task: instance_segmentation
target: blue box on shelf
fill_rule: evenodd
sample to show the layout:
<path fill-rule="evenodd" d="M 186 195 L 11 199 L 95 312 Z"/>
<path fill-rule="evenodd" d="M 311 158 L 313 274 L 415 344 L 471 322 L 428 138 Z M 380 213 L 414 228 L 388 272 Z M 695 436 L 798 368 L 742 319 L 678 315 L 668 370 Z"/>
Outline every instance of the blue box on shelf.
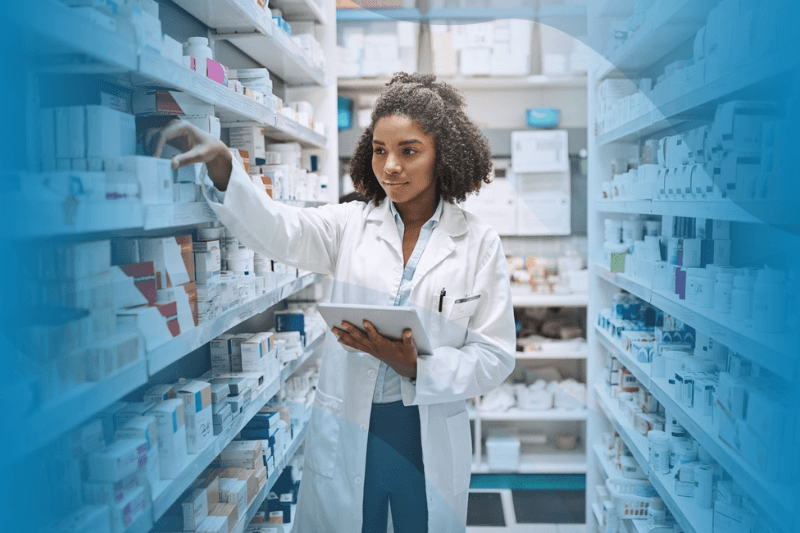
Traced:
<path fill-rule="evenodd" d="M 540 108 L 531 108 L 527 109 L 527 122 L 530 127 L 543 129 L 554 128 L 558 126 L 560 118 L 560 110 L 557 108 L 542 107 Z"/>

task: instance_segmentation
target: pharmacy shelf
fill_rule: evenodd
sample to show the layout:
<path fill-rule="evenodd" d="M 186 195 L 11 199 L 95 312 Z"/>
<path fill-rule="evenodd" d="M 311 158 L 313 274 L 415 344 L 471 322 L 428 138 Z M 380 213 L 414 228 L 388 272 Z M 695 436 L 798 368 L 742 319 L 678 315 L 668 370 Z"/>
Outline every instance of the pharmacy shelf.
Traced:
<path fill-rule="evenodd" d="M 674 472 L 665 475 L 650 471 L 647 458 L 648 450 L 647 438 L 633 430 L 611 398 L 603 392 L 598 383 L 595 388 L 600 404 L 606 415 L 632 453 L 642 469 L 648 474 L 649 480 L 683 529 L 685 533 L 704 533 L 712 531 L 712 513 L 710 509 L 699 509 L 691 498 L 678 497 L 674 491 Z"/>
<path fill-rule="evenodd" d="M 716 437 L 717 433 L 711 417 L 702 415 L 693 409 L 688 409 L 679 404 L 674 399 L 666 378 L 650 378 L 650 364 L 634 361 L 618 342 L 613 341 L 605 331 L 596 326 L 600 343 L 622 362 L 650 392 L 678 421 L 723 468 L 739 486 L 757 488 L 752 494 L 753 499 L 771 516 L 776 517 L 780 523 L 780 517 L 787 517 L 792 505 L 792 491 L 789 485 L 768 481 L 742 458 L 738 456 Z"/>
<path fill-rule="evenodd" d="M 473 462 L 472 473 L 499 473 L 512 471 L 519 474 L 586 474 L 586 454 L 581 451 L 561 451 L 552 446 L 543 446 L 541 451 L 537 451 L 533 453 L 521 453 L 518 468 L 513 470 L 493 469 L 489 466 L 488 456 L 482 455 L 480 467 Z"/>
<path fill-rule="evenodd" d="M 242 31 L 257 31 L 267 35 L 272 29 L 271 13 L 264 8 L 260 7 L 252 0 L 173 0 L 176 4 L 207 26 L 217 29 L 228 29 Z"/>
<path fill-rule="evenodd" d="M 239 415 L 229 429 L 214 437 L 211 443 L 197 454 L 187 455 L 176 478 L 168 480 L 159 480 L 153 483 L 151 491 L 152 497 L 153 516 L 156 521 L 170 508 L 191 484 L 212 462 L 266 403 L 280 390 L 280 379 L 276 378 L 273 382 L 266 386 L 265 390 L 249 402 L 243 413 Z"/>
<path fill-rule="evenodd" d="M 218 336 L 255 315 L 264 311 L 320 279 L 319 274 L 307 274 L 299 278 L 245 304 L 225 313 L 213 321 L 202 324 L 172 339 L 149 351 L 147 356 L 150 376 L 160 371 L 191 352 L 201 347 Z"/>
<path fill-rule="evenodd" d="M 763 476 L 747 463 L 744 457 L 738 456 L 716 437 L 717 432 L 710 416 L 704 416 L 693 409 L 688 409 L 678 404 L 674 399 L 666 378 L 651 378 L 649 390 L 653 395 L 678 421 L 723 468 L 739 486 L 751 488 L 750 495 L 762 509 L 778 523 L 787 523 L 793 504 L 794 486 L 765 480 Z"/>
<path fill-rule="evenodd" d="M 360 22 L 399 21 L 408 21 L 417 22 L 422 21 L 423 17 L 418 9 L 414 8 L 408 8 L 404 9 L 337 9 L 336 14 L 337 23 Z"/>
<path fill-rule="evenodd" d="M 323 344 L 326 335 L 324 334 L 317 337 L 309 343 L 307 345 L 301 357 L 288 363 L 281 370 L 281 381 L 284 382 L 290 377 L 316 352 L 317 348 Z"/>
<path fill-rule="evenodd" d="M 283 18 L 290 21 L 299 20 L 312 20 L 319 24 L 326 24 L 326 17 L 320 4 L 315 0 L 272 0 L 268 3 L 270 8 L 276 8 L 282 10 Z"/>
<path fill-rule="evenodd" d="M 63 56 L 71 54 L 87 56 L 108 67 L 109 71 L 126 71 L 135 70 L 137 65 L 136 44 L 131 40 L 124 39 L 81 16 L 64 4 L 55 0 L 43 0 L 34 3 L 23 0 L 11 0 L 2 3 L 0 7 L 0 15 L 6 20 L 14 21 L 27 31 L 40 36 L 37 42 L 31 41 L 32 51 L 40 52 L 46 55 L 56 53 L 60 58 L 59 63 L 64 63 Z"/>
<path fill-rule="evenodd" d="M 599 444 L 595 444 L 592 449 L 604 476 L 606 478 L 616 477 L 621 476 L 621 471 L 616 468 L 610 461 L 606 460 L 603 454 L 602 446 Z"/>
<path fill-rule="evenodd" d="M 68 206 L 63 202 L 34 202 L 9 193 L 2 201 L 2 217 L 5 221 L 4 226 L 12 229 L 13 237 L 18 239 L 55 237 L 143 228 L 145 219 L 143 206 L 140 202 L 115 200 L 95 202 L 79 202 L 73 206 Z"/>
<path fill-rule="evenodd" d="M 225 39 L 250 56 L 287 84 L 293 86 L 308 86 L 312 85 L 321 86 L 325 85 L 325 76 L 323 71 L 313 67 L 311 61 L 286 32 L 274 26 L 269 34 L 265 35 L 257 33 L 221 33 L 216 37 Z"/>
<path fill-rule="evenodd" d="M 643 386 L 649 387 L 650 383 L 650 363 L 643 363 L 632 358 L 622 346 L 610 336 L 608 332 L 596 325 L 595 329 L 597 333 L 597 337 L 601 344 L 629 370 Z"/>
<path fill-rule="evenodd" d="M 741 93 L 753 88 L 751 97 L 763 97 L 763 89 L 777 77 L 790 73 L 800 64 L 800 58 L 794 56 L 792 61 L 786 62 L 786 55 L 776 51 L 759 60 L 736 69 L 714 81 L 704 83 L 701 87 L 674 98 L 670 101 L 658 104 L 656 108 L 618 127 L 597 136 L 596 140 L 598 146 L 619 142 L 631 142 L 641 138 L 653 136 L 661 132 L 668 132 L 683 123 L 700 119 L 712 119 L 717 106 L 721 101 L 735 97 L 749 96 Z"/>
<path fill-rule="evenodd" d="M 603 79 L 615 69 L 627 74 L 632 74 L 653 64 L 667 55 L 696 34 L 699 29 L 704 26 L 708 13 L 718 3 L 713 0 L 683 0 L 666 5 L 656 16 L 648 16 L 646 20 L 633 34 L 629 39 L 609 53 L 602 54 L 608 58 L 609 65 L 598 72 L 598 80 Z"/>
<path fill-rule="evenodd" d="M 677 468 L 668 474 L 661 474 L 651 471 L 649 477 L 650 481 L 674 517 L 685 533 L 704 533 L 713 531 L 712 527 L 713 521 L 713 508 L 703 509 L 695 505 L 693 498 L 680 496 L 675 493 L 674 486 L 674 478 Z"/>
<path fill-rule="evenodd" d="M 60 397 L 44 403 L 22 421 L 15 424 L 15 433 L 4 441 L 4 452 L 0 458 L 0 468 L 4 468 L 85 421 L 120 398 L 146 384 L 148 380 L 146 361 L 142 359 L 114 372 L 101 381 L 82 384 Z M 122 340 L 138 334 L 125 333 L 117 335 Z"/>
<path fill-rule="evenodd" d="M 772 334 L 755 331 L 751 326 L 709 309 L 690 305 L 678 299 L 678 295 L 670 295 L 663 291 L 653 290 L 642 281 L 625 274 L 612 272 L 602 264 L 595 263 L 596 274 L 602 279 L 621 288 L 708 335 L 734 351 L 738 352 L 779 376 L 788 381 L 793 380 L 797 372 L 797 362 L 789 350 L 797 345 L 796 336 L 790 333 Z"/>
<path fill-rule="evenodd" d="M 267 136 L 279 141 L 290 142 L 298 142 L 305 147 L 310 148 L 325 148 L 327 141 L 326 136 L 320 134 L 315 131 L 296 122 L 281 114 L 276 114 L 276 122 L 274 126 L 267 126 L 266 131 Z"/>
<path fill-rule="evenodd" d="M 272 127 L 276 121 L 275 112 L 271 98 L 265 99 L 265 104 L 261 104 L 210 79 L 173 62 L 148 49 L 143 49 L 140 56 L 138 69 L 130 75 L 130 84 L 137 89 L 158 88 L 168 88 L 182 91 L 214 106 L 221 122 L 252 122 Z M 119 83 L 124 83 L 125 79 L 119 79 Z"/>
<path fill-rule="evenodd" d="M 516 421 L 520 422 L 527 421 L 586 421 L 588 411 L 585 409 L 576 409 L 572 410 L 564 409 L 534 410 L 525 410 L 517 408 L 512 408 L 504 412 L 489 412 L 480 410 L 476 410 L 469 408 L 470 420 L 495 421 Z"/>
<path fill-rule="evenodd" d="M 515 307 L 583 307 L 587 305 L 588 301 L 588 293 L 553 294 L 539 294 L 532 292 L 529 286 L 522 284 L 512 284 L 511 288 L 512 302 Z"/>
<path fill-rule="evenodd" d="M 569 351 L 541 350 L 539 351 L 528 352 L 516 351 L 516 359 L 520 360 L 586 360 L 588 352 L 584 351 Z"/>
<path fill-rule="evenodd" d="M 470 77 L 461 76 L 455 77 L 437 77 L 438 81 L 445 82 L 459 89 L 496 90 L 531 89 L 586 88 L 588 79 L 585 74 L 580 74 L 557 76 L 549 75 L 511 76 Z M 390 81 L 391 77 L 376 77 L 372 78 L 338 78 L 337 83 L 340 90 L 365 90 L 382 91 Z"/>
<path fill-rule="evenodd" d="M 787 224 L 796 224 L 796 217 L 791 203 L 771 200 L 759 200 L 737 201 L 729 199 L 722 200 L 694 201 L 671 200 L 665 201 L 635 200 L 598 200 L 596 203 L 598 212 L 652 215 L 667 215 L 697 218 L 709 218 L 736 222 L 755 223 L 765 223 L 783 226 Z"/>
<path fill-rule="evenodd" d="M 596 396 L 600 400 L 599 404 L 606 417 L 612 424 L 627 446 L 642 469 L 646 474 L 649 472 L 648 445 L 647 438 L 634 430 L 630 423 L 626 420 L 624 414 L 620 411 L 617 400 L 610 397 L 602 388 L 600 384 L 595 384 L 595 390 Z"/>

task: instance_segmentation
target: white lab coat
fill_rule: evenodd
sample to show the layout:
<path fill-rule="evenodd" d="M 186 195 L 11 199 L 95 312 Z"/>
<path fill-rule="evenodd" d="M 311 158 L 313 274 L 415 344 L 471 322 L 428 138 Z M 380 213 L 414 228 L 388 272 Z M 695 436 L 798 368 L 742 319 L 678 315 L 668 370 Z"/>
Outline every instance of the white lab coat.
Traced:
<path fill-rule="evenodd" d="M 507 269 L 500 239 L 492 228 L 451 203 L 445 203 L 440 223 L 433 232 L 414 275 L 409 305 L 417 306 L 433 346 L 433 354 L 419 355 L 416 385 L 402 377 L 401 390 L 404 405 L 419 405 L 430 533 L 465 532 L 472 453 L 470 428 L 465 399 L 487 393 L 502 383 L 514 368 L 515 332 Z M 331 301 L 392 305 L 404 271 L 401 241 L 387 199 L 379 206 L 357 202 L 304 209 L 273 202 L 261 187 L 254 185 L 237 161 L 223 203 L 210 202 L 221 222 L 251 249 L 286 264 L 334 277 Z M 305 459 L 295 529 L 299 533 L 357 533 L 361 532 L 367 434 L 379 360 L 369 354 L 346 352 L 329 330 L 325 340 L 321 369 L 305 447 Z M 437 312 L 441 288 L 446 289 L 442 313 Z M 478 294 L 480 298 L 463 304 L 455 300 Z"/>

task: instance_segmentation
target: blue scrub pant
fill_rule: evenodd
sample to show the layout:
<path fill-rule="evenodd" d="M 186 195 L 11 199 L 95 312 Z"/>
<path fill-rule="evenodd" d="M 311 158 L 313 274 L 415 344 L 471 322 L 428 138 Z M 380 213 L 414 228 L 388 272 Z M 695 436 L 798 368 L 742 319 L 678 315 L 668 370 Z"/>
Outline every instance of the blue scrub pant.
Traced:
<path fill-rule="evenodd" d="M 399 401 L 386 404 L 372 404 L 368 438 L 364 487 L 362 533 L 386 533 L 388 525 L 388 510 L 391 504 L 393 526 L 395 533 L 427 533 L 428 514 L 422 453 L 419 412 L 417 406 L 406 407 Z"/>

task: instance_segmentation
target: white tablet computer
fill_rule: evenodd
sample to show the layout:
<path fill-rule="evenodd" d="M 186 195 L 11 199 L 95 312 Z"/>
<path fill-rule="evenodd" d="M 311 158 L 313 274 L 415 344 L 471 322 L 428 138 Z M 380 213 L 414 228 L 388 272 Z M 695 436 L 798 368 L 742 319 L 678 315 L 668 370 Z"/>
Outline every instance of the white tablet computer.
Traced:
<path fill-rule="evenodd" d="M 336 327 L 341 329 L 342 322 L 347 321 L 363 331 L 363 320 L 367 320 L 372 323 L 381 335 L 398 340 L 402 339 L 402 332 L 410 328 L 419 354 L 432 354 L 432 346 L 423 327 L 418 314 L 414 308 L 405 306 L 384 306 L 349 304 L 319 303 L 317 308 L 329 327 Z M 343 348 L 348 351 L 359 351 L 343 344 Z"/>

